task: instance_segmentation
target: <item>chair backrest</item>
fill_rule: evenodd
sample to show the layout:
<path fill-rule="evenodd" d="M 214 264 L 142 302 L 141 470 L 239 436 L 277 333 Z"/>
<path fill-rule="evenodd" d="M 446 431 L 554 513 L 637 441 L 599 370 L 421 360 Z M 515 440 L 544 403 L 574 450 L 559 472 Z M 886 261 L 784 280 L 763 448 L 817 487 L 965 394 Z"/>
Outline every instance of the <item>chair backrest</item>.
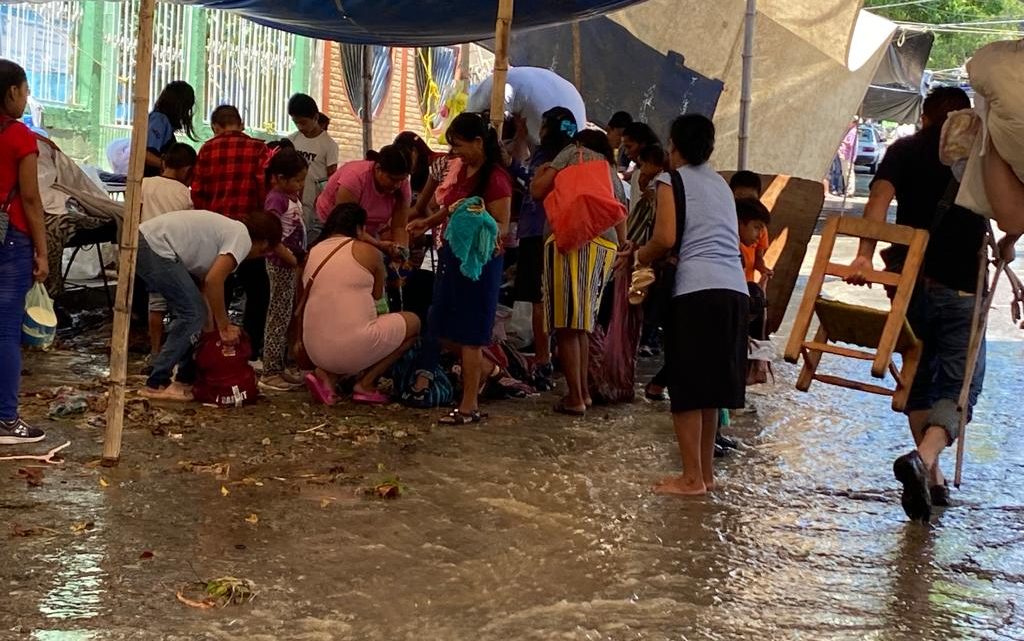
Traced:
<path fill-rule="evenodd" d="M 872 221 L 857 217 L 838 216 L 828 220 L 823 230 L 819 248 L 786 352 L 786 359 L 791 362 L 796 361 L 810 325 L 815 306 L 826 276 L 847 278 L 855 272 L 847 265 L 832 262 L 831 258 L 837 237 L 843 235 L 862 239 L 886 242 L 907 246 L 908 250 L 902 272 L 897 273 L 872 269 L 860 272 L 866 281 L 894 288 L 890 311 L 881 336 L 872 368 L 872 374 L 877 377 L 884 376 L 897 343 L 923 260 L 929 232 L 905 226 Z"/>

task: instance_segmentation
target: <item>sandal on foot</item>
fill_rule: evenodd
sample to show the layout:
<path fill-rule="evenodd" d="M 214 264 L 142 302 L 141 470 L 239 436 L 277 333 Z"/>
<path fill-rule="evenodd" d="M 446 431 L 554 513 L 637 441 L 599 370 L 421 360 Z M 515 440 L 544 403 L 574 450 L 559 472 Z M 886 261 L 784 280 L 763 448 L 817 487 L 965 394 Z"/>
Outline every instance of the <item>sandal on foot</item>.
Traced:
<path fill-rule="evenodd" d="M 140 390 L 139 395 L 144 398 L 151 400 L 162 401 L 187 402 L 194 400 L 193 393 L 188 387 L 178 384 L 172 384 L 162 388 L 155 388 L 145 387 Z"/>
<path fill-rule="evenodd" d="M 670 399 L 664 389 L 660 393 L 656 393 L 652 392 L 650 386 L 646 386 L 644 390 L 644 395 L 647 400 L 655 402 L 666 401 Z"/>
<path fill-rule="evenodd" d="M 438 419 L 438 424 L 447 425 L 465 425 L 480 422 L 488 416 L 482 413 L 478 410 L 474 410 L 467 414 L 462 412 L 457 408 L 452 410 L 449 414 Z"/>
<path fill-rule="evenodd" d="M 310 373 L 305 376 L 305 383 L 315 401 L 327 406 L 331 406 L 335 404 L 337 399 L 335 393 L 329 386 L 325 384 L 313 373 Z"/>
<path fill-rule="evenodd" d="M 577 417 L 582 417 L 586 415 L 586 409 L 581 409 L 569 407 L 562 401 L 560 401 L 554 405 L 552 409 L 555 413 Z"/>
<path fill-rule="evenodd" d="M 352 395 L 353 402 L 362 404 L 377 405 L 387 404 L 391 399 L 386 395 L 377 390 L 372 392 L 366 392 L 354 391 Z"/>

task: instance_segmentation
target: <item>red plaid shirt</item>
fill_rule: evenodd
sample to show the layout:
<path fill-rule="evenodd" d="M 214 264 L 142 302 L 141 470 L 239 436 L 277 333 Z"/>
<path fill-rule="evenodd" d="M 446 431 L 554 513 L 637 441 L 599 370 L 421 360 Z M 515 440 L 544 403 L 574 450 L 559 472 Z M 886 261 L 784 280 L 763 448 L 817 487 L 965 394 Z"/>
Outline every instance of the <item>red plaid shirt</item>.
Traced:
<path fill-rule="evenodd" d="M 193 175 L 192 197 L 195 208 L 210 210 L 237 220 L 257 209 L 262 209 L 266 193 L 264 163 L 269 153 L 266 144 L 239 131 L 230 131 L 219 134 L 205 143 L 200 149 Z"/>

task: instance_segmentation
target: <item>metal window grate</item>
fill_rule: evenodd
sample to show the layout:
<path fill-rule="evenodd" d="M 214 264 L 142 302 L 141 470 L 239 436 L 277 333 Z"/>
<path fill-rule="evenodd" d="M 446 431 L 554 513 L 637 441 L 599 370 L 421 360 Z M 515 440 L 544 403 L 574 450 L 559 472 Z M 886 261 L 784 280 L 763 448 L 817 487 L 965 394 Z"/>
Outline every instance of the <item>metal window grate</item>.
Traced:
<path fill-rule="evenodd" d="M 80 3 L 63 1 L 44 4 L 33 3 L 21 4 L 0 4 L 0 57 L 15 61 L 25 68 L 33 96 L 40 101 L 70 105 L 75 104 L 76 62 L 82 8 Z"/>
<path fill-rule="evenodd" d="M 237 106 L 248 128 L 262 130 L 269 134 L 288 131 L 290 122 L 287 111 L 287 101 L 291 92 L 296 36 L 256 24 L 230 13 L 211 10 L 208 14 L 206 103 L 210 111 L 221 103 Z"/>
<path fill-rule="evenodd" d="M 379 112 L 390 87 L 393 67 L 390 47 L 374 45 L 371 48 L 371 68 L 372 72 L 371 93 L 371 113 L 374 118 Z M 342 66 L 347 94 L 354 113 L 361 118 L 363 107 L 362 84 L 362 45 L 348 44 L 341 44 Z"/>
<path fill-rule="evenodd" d="M 104 116 L 104 124 L 127 127 L 132 121 L 132 97 L 137 41 L 139 0 L 113 3 L 113 29 L 104 35 L 104 44 L 112 50 L 114 65 L 114 74 L 108 74 L 107 93 L 113 97 L 112 108 Z M 163 87 L 172 81 L 188 78 L 191 60 L 193 7 L 162 2 L 157 4 L 154 22 L 154 60 L 150 86 L 151 101 L 155 101 Z"/>

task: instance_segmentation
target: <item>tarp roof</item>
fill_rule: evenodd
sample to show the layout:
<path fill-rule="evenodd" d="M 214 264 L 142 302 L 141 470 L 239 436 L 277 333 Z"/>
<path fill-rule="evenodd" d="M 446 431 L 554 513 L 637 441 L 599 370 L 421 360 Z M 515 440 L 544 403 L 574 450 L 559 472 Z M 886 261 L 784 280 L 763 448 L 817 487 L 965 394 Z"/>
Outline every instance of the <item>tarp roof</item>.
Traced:
<path fill-rule="evenodd" d="M 900 29 L 894 36 L 865 96 L 861 112 L 863 118 L 892 121 L 902 124 L 916 124 L 919 120 L 925 95 L 924 73 L 934 40 L 934 34 L 927 32 L 914 32 Z"/>
<path fill-rule="evenodd" d="M 778 173 L 813 179 L 822 179 L 850 119 L 857 111 L 896 25 L 860 9 L 860 0 L 759 0 L 755 35 L 753 93 L 751 110 L 750 169 L 763 173 Z M 660 136 L 667 132 L 667 123 L 680 112 L 699 112 L 714 116 L 719 138 L 713 162 L 721 170 L 736 168 L 745 0 L 650 0 L 581 24 L 583 78 L 581 92 L 587 104 L 588 116 L 599 124 L 620 108 L 652 124 Z M 568 79 L 573 77 L 571 34 L 565 25 L 512 34 L 511 64 L 549 67 Z"/>
<path fill-rule="evenodd" d="M 498 1 L 485 0 L 181 0 L 185 3 L 234 12 L 266 26 L 314 38 L 358 44 L 376 44 L 398 46 L 429 46 L 462 43 L 493 37 Z M 636 3 L 642 0 L 516 0 L 514 10 L 513 29 L 531 28 L 591 17 Z"/>

